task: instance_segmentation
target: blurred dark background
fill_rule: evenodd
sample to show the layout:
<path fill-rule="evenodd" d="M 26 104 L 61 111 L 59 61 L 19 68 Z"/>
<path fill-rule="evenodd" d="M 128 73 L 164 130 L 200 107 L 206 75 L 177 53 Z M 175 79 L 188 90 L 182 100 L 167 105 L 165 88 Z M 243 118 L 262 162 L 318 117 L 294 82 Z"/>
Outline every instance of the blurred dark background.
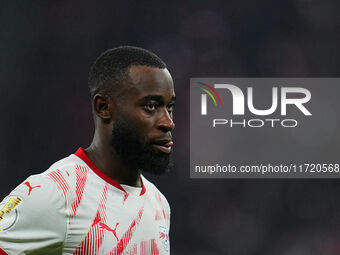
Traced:
<path fill-rule="evenodd" d="M 340 180 L 237 180 L 197 180 L 189 178 L 189 78 L 195 77 L 339 77 L 340 55 L 340 2 L 335 0 L 239 1 L 139 1 L 135 0 L 117 1 L 2 1 L 0 3 L 0 102 L 2 111 L 0 129 L 0 193 L 1 199 L 29 175 L 43 172 L 55 161 L 72 153 L 80 146 L 85 147 L 89 145 L 94 131 L 87 92 L 87 75 L 91 64 L 102 51 L 120 45 L 132 45 L 144 47 L 157 53 L 167 64 L 174 79 L 178 99 L 175 114 L 175 170 L 166 176 L 158 178 L 150 177 L 167 197 L 172 207 L 171 244 L 172 254 L 179 255 L 189 254 L 208 255 L 226 254 L 239 255 L 340 255 Z"/>

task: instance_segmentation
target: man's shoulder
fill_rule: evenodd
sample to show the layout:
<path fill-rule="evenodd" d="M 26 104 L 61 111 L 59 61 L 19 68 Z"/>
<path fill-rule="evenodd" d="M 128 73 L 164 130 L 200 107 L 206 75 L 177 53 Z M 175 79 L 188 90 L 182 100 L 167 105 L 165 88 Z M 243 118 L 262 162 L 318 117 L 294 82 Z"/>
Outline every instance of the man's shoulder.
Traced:
<path fill-rule="evenodd" d="M 71 170 L 75 169 L 76 165 L 85 166 L 87 165 L 78 157 L 74 154 L 72 154 L 68 156 L 59 160 L 54 163 L 44 172 L 41 174 L 45 174 L 45 175 L 51 172 L 58 170 L 62 172 L 64 174 L 70 174 Z"/>
<path fill-rule="evenodd" d="M 41 187 L 50 192 L 54 190 L 60 190 L 61 192 L 55 192 L 57 193 L 66 199 L 66 195 L 72 192 L 75 181 L 77 179 L 77 175 L 84 170 L 88 171 L 88 167 L 80 158 L 73 154 L 72 154 L 67 157 L 61 159 L 52 164 L 48 169 L 44 171 L 39 174 L 32 175 L 25 179 L 21 184 L 17 186 L 14 192 L 24 189 L 32 189 L 29 187 L 36 185 Z"/>
<path fill-rule="evenodd" d="M 169 209 L 170 211 L 170 206 L 168 201 L 164 194 L 151 182 L 143 176 L 142 175 L 143 185 L 144 185 L 148 193 L 155 198 L 157 202 L 159 202 Z"/>
<path fill-rule="evenodd" d="M 81 160 L 73 154 L 60 160 L 52 164 L 48 169 L 41 173 L 28 176 L 24 181 L 15 188 L 11 193 L 15 193 L 19 191 L 25 193 L 27 189 L 29 191 L 28 195 L 32 195 L 30 194 L 33 193 L 33 189 L 37 188 L 46 189 L 46 191 L 50 191 L 57 187 L 56 182 L 53 181 L 57 179 L 61 180 L 65 178 L 73 172 L 73 170 L 77 164 L 81 164 Z"/>
<path fill-rule="evenodd" d="M 46 170 L 39 175 L 43 178 L 45 178 L 46 177 L 54 182 L 58 186 L 62 185 L 63 182 L 73 183 L 76 179 L 79 172 L 87 171 L 90 169 L 89 168 L 85 162 L 80 158 L 74 154 L 72 154 L 68 156 L 59 160 L 54 163 Z"/>

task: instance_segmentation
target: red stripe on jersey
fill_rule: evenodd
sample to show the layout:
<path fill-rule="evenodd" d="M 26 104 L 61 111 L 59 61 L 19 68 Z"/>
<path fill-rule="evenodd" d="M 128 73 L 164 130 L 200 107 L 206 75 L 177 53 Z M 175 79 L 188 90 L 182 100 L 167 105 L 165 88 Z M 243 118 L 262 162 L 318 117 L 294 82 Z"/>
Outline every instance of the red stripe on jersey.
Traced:
<path fill-rule="evenodd" d="M 133 244 L 133 247 L 131 249 L 124 253 L 124 255 L 137 255 L 137 244 Z"/>
<path fill-rule="evenodd" d="M 87 164 L 92 170 L 95 173 L 101 178 L 108 183 L 121 190 L 125 192 L 126 192 L 122 186 L 118 183 L 109 177 L 100 170 L 95 165 L 87 155 L 84 150 L 80 147 L 74 154 L 77 156 Z M 145 185 L 143 184 L 143 180 L 142 183 L 142 190 L 140 194 L 141 195 L 143 195 L 146 191 Z"/>
<path fill-rule="evenodd" d="M 140 245 L 140 255 L 144 255 L 148 254 L 147 247 L 147 241 L 142 241 Z"/>
<path fill-rule="evenodd" d="M 162 200 L 161 196 L 159 192 L 157 192 L 156 195 L 157 200 L 160 202 L 162 202 Z"/>
<path fill-rule="evenodd" d="M 154 239 L 152 239 L 151 242 L 151 251 L 150 255 L 159 255 L 159 250 L 157 246 L 156 240 Z"/>
<path fill-rule="evenodd" d="M 9 255 L 7 253 L 0 248 L 0 255 Z"/>
<path fill-rule="evenodd" d="M 125 193 L 123 199 L 123 203 L 124 205 L 129 195 L 128 193 Z"/>
<path fill-rule="evenodd" d="M 156 221 L 164 219 L 163 218 L 163 217 L 159 210 L 156 211 L 155 219 Z"/>
<path fill-rule="evenodd" d="M 136 228 L 140 221 L 144 211 L 144 205 L 139 211 L 137 216 L 136 217 L 132 222 L 128 229 L 123 235 L 116 247 L 108 254 L 112 255 L 121 255 L 127 247 L 136 229 Z"/>
<path fill-rule="evenodd" d="M 85 238 L 73 254 L 78 255 L 97 254 L 98 251 L 103 241 L 104 234 L 104 230 L 99 227 L 99 223 L 101 222 L 105 223 L 106 221 L 106 205 L 107 201 L 108 185 L 105 185 L 105 187 L 102 194 L 100 202 L 99 207 L 97 210 L 95 218 Z"/>
<path fill-rule="evenodd" d="M 73 216 L 76 214 L 77 210 L 82 199 L 83 194 L 85 186 L 87 179 L 88 167 L 83 167 L 77 164 L 75 168 L 76 170 L 76 201 L 72 204 L 72 208 Z"/>
<path fill-rule="evenodd" d="M 166 220 L 170 218 L 169 214 L 166 213 L 164 209 L 163 209 L 161 213 L 158 209 L 156 212 L 155 217 L 156 222 L 158 220 L 164 220 L 162 219 Z"/>
<path fill-rule="evenodd" d="M 140 255 L 159 255 L 159 250 L 157 246 L 156 240 L 155 239 L 151 239 L 153 240 L 143 241 L 141 242 L 140 247 Z"/>
<path fill-rule="evenodd" d="M 63 192 L 65 200 L 65 209 L 67 206 L 67 193 L 69 192 L 70 188 L 69 184 L 67 182 L 63 176 L 60 170 L 58 169 L 56 170 L 51 172 L 46 175 L 52 180 L 52 181 L 56 183 L 57 187 Z"/>

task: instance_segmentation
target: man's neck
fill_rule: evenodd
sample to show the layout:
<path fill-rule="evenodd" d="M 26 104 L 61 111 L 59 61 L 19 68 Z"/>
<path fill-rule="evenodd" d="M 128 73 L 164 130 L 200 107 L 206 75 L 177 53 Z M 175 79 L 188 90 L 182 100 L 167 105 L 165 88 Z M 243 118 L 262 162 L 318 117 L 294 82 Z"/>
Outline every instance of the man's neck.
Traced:
<path fill-rule="evenodd" d="M 115 152 L 110 144 L 104 144 L 99 141 L 94 139 L 90 146 L 84 150 L 87 155 L 97 168 L 99 169 L 106 175 L 118 183 L 136 187 L 142 187 L 141 175 L 141 171 L 132 170 L 128 167 L 126 165 Z"/>

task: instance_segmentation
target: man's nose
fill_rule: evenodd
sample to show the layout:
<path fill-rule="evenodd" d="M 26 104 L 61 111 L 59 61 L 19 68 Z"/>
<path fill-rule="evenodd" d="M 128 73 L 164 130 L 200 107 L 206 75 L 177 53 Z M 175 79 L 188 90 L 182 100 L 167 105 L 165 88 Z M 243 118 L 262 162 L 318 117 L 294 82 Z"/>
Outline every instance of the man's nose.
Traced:
<path fill-rule="evenodd" d="M 161 130 L 165 132 L 172 131 L 175 127 L 175 125 L 173 121 L 172 114 L 167 111 L 169 110 L 164 109 L 161 113 L 160 119 L 159 119 L 157 127 Z"/>

